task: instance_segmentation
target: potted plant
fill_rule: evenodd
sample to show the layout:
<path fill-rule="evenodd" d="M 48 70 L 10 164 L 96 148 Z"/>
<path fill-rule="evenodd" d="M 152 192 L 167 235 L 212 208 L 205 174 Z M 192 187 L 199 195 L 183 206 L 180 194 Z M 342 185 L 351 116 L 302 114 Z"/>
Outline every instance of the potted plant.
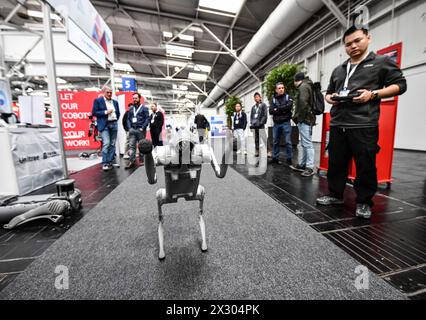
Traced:
<path fill-rule="evenodd" d="M 277 83 L 281 82 L 284 84 L 286 91 L 290 96 L 294 96 L 296 90 L 294 84 L 294 77 L 296 73 L 301 71 L 302 67 L 296 64 L 284 64 L 274 68 L 269 72 L 265 78 L 264 87 L 264 91 L 268 100 L 271 101 L 273 96 L 275 93 L 275 88 Z"/>
<path fill-rule="evenodd" d="M 232 117 L 235 111 L 235 105 L 238 103 L 242 104 L 241 99 L 236 96 L 229 96 L 225 103 L 226 107 L 227 123 L 228 128 L 231 129 L 232 127 Z"/>

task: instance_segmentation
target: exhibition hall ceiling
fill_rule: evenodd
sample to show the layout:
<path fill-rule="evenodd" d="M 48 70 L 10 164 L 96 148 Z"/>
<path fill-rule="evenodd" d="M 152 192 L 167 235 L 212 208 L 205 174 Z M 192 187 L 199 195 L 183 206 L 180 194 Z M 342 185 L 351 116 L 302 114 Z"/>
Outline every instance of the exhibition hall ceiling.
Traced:
<path fill-rule="evenodd" d="M 91 2 L 110 27 L 113 33 L 114 53 L 117 76 L 136 76 L 137 86 L 165 107 L 171 110 L 183 105 L 193 107 L 206 98 L 204 94 L 209 93 L 233 63 L 234 59 L 223 45 L 239 55 L 278 4 L 280 0 L 235 0 L 231 1 L 213 0 L 91 0 Z M 91 63 L 89 76 L 61 76 L 60 87 L 80 90 L 102 86 L 109 79 L 110 71 Z M 25 26 L 42 31 L 42 19 L 33 13 L 42 11 L 38 1 L 31 0 L 26 2 L 9 22 L 16 25 Z M 12 91 L 16 94 L 21 94 L 27 83 L 33 91 L 47 90 L 42 75 L 29 78 L 25 74 L 25 64 L 32 64 L 28 59 L 14 69 L 22 68 L 11 75 Z M 0 5 L 0 19 L 5 19 L 18 3 L 16 0 L 1 0 Z M 17 63 L 17 57 L 8 61 L 9 56 L 5 58 L 9 68 Z M 51 19 L 59 31 L 64 26 L 59 20 Z M 118 89 L 120 89 L 120 79 L 116 79 Z"/>

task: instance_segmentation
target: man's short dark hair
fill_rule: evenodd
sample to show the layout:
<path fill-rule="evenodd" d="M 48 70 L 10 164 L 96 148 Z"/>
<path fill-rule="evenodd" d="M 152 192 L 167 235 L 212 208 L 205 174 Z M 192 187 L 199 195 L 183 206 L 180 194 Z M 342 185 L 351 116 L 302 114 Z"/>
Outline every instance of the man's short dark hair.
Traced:
<path fill-rule="evenodd" d="M 343 41 L 344 42 L 347 36 L 348 36 L 360 30 L 363 31 L 364 34 L 368 36 L 369 34 L 369 33 L 368 29 L 364 28 L 365 27 L 359 28 L 354 25 L 345 31 L 345 32 L 342 39 Z"/>
<path fill-rule="evenodd" d="M 138 92 L 134 92 L 132 96 L 137 95 L 138 95 L 139 98 L 141 98 L 141 96 Z"/>
<path fill-rule="evenodd" d="M 255 92 L 254 95 L 254 97 L 259 96 L 261 96 L 259 92 Z"/>
<path fill-rule="evenodd" d="M 275 86 L 277 89 L 278 86 L 283 85 L 285 87 L 284 83 L 282 82 L 278 82 L 278 84 L 277 82 Z"/>

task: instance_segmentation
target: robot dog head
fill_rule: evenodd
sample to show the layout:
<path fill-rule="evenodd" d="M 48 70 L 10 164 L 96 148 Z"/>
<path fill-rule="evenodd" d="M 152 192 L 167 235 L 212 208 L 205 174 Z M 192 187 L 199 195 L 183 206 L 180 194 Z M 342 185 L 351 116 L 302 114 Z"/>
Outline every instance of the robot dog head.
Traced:
<path fill-rule="evenodd" d="M 152 142 L 149 140 L 144 139 L 139 142 L 139 147 L 138 145 L 139 151 L 143 154 L 147 154 L 151 153 L 151 152 L 153 148 Z"/>

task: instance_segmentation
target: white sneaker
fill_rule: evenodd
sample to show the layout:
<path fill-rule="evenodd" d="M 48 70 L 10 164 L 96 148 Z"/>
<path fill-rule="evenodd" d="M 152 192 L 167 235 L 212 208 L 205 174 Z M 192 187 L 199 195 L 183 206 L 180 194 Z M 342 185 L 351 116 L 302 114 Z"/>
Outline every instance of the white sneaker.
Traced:
<path fill-rule="evenodd" d="M 102 167 L 103 170 L 106 171 L 110 170 L 110 168 L 108 164 L 104 164 Z"/>
<path fill-rule="evenodd" d="M 125 154 L 123 157 L 123 159 L 128 160 L 130 158 L 129 155 Z"/>
<path fill-rule="evenodd" d="M 247 151 L 244 151 L 244 155 L 247 155 Z"/>
<path fill-rule="evenodd" d="M 241 150 L 239 150 L 235 153 L 237 154 L 241 154 Z"/>

